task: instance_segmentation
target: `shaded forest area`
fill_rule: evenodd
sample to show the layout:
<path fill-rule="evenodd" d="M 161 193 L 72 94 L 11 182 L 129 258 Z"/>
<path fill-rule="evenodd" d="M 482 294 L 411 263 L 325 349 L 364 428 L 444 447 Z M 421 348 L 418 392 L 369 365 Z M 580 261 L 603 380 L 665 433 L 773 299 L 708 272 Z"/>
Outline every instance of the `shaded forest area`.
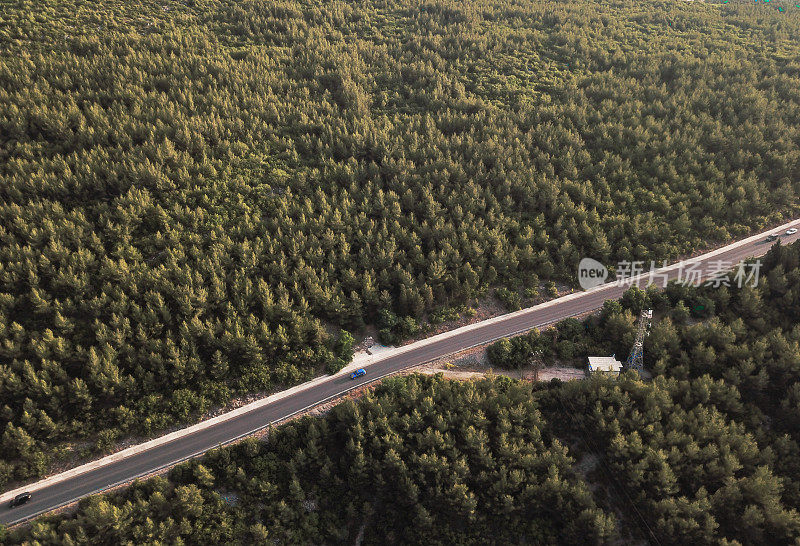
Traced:
<path fill-rule="evenodd" d="M 800 536 L 800 298 L 800 243 L 785 247 L 777 243 L 763 259 L 759 285 L 738 288 L 731 273 L 729 286 L 692 288 L 671 283 L 666 291 L 632 289 L 618 302 L 608 302 L 601 313 L 582 321 L 566 320 L 547 333 L 532 332 L 494 350 L 497 365 L 573 352 L 585 361 L 587 354 L 627 354 L 635 336 L 635 320 L 642 309 L 655 308 L 657 318 L 644 345 L 645 364 L 656 375 L 652 383 L 642 383 L 629 373 L 618 381 L 586 381 L 560 385 L 539 399 L 541 411 L 549 418 L 566 413 L 572 416 L 558 432 L 559 438 L 582 454 L 600 461 L 590 480 L 602 483 L 605 491 L 595 498 L 600 506 L 616 505 L 627 517 L 623 527 L 637 529 L 640 537 L 648 539 L 655 535 L 661 544 L 716 543 L 723 538 L 745 544 L 794 544 Z"/>
<path fill-rule="evenodd" d="M 233 394 L 275 390 L 335 368 L 348 358 L 348 341 L 338 332 L 377 323 L 384 340 L 395 341 L 418 331 L 428 313 L 470 302 L 498 285 L 515 291 L 543 280 L 568 279 L 582 255 L 606 261 L 671 258 L 779 220 L 798 209 L 800 26 L 797 12 L 679 2 L 438 2 L 311 2 L 4 0 L 0 3 L 0 485 L 43 475 L 55 460 L 106 449 L 124 436 L 152 434 L 228 401 Z"/>
<path fill-rule="evenodd" d="M 283 544 L 351 544 L 360 533 L 365 544 L 452 544 L 483 543 L 491 536 L 500 544 L 525 542 L 571 544 L 598 543 L 614 535 L 613 517 L 596 506 L 586 485 L 572 470 L 567 448 L 552 437 L 534 403 L 531 385 L 503 380 L 461 383 L 438 377 L 412 376 L 389 379 L 358 401 L 339 404 L 325 418 L 307 418 L 276 428 L 266 442 L 248 440 L 239 445 L 211 452 L 201 460 L 182 465 L 171 472 L 170 479 L 156 478 L 135 485 L 123 492 L 83 501 L 76 516 L 43 518 L 7 538 L 16 543 L 36 540 L 38 544 L 176 542 L 208 544 L 252 544 L 267 541 Z"/>
<path fill-rule="evenodd" d="M 343 401 L 323 417 L 306 417 L 277 428 L 263 441 L 249 440 L 174 468 L 167 478 L 157 477 L 119 492 L 83 500 L 74 514 L 44 517 L 6 537 L 21 544 L 184 542 L 352 543 L 360 535 L 364 544 L 477 544 L 494 543 L 581 544 L 621 543 L 696 544 L 795 544 L 800 537 L 800 382 L 800 242 L 790 247 L 775 246 L 765 258 L 763 283 L 754 288 L 671 288 L 656 302 L 648 299 L 659 295 L 634 290 L 610 305 L 559 341 L 602 343 L 609 336 L 628 336 L 639 308 L 656 305 L 656 322 L 645 347 L 646 365 L 654 370 L 655 379 L 645 382 L 629 371 L 617 379 L 595 377 L 583 381 L 530 383 L 499 377 L 461 382 L 438 376 L 415 375 L 388 379 L 356 401 Z M 714 301 L 704 317 L 688 317 L 686 303 Z M 540 354 L 552 349 L 553 336 L 538 336 Z"/>

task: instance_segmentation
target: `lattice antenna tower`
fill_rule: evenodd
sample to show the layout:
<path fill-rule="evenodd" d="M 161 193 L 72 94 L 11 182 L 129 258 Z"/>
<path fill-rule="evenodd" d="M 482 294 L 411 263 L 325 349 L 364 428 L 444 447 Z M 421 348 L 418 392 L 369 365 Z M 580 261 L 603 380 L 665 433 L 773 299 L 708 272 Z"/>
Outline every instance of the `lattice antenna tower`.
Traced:
<path fill-rule="evenodd" d="M 649 332 L 652 320 L 653 313 L 652 309 L 642 311 L 639 318 L 636 338 L 629 356 L 626 363 L 626 368 L 636 370 L 640 375 L 643 370 L 643 343 L 644 339 Z"/>

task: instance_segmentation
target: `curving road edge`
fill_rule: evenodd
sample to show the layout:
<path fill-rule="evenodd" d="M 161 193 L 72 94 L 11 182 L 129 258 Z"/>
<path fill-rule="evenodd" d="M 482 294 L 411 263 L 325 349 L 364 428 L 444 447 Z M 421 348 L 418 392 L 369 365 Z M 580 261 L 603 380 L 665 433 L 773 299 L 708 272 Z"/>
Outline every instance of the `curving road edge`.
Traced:
<path fill-rule="evenodd" d="M 355 388 L 408 368 L 505 337 L 517 334 L 600 308 L 606 300 L 617 299 L 632 284 L 646 284 L 649 272 L 635 277 L 625 284 L 607 283 L 583 292 L 576 292 L 535 306 L 475 323 L 403 346 L 386 350 L 374 355 L 360 355 L 337 375 L 320 377 L 186 428 L 174 432 L 0 495 L 0 524 L 13 525 L 73 502 L 81 498 L 127 482 L 200 455 L 211 449 L 230 443 L 341 395 Z M 657 270 L 658 279 L 677 279 L 684 265 L 691 264 L 706 265 L 720 261 L 735 263 L 740 260 L 765 254 L 771 245 L 763 239 L 770 233 L 782 233 L 782 242 L 787 243 L 800 238 L 800 233 L 787 237 L 784 232 L 791 227 L 800 227 L 800 220 L 793 220 L 782 225 L 693 258 Z M 28 504 L 10 510 L 7 502 L 22 491 L 34 492 L 33 498 Z M 367 375 L 355 380 L 349 380 L 349 372 L 360 367 L 367 369 Z"/>

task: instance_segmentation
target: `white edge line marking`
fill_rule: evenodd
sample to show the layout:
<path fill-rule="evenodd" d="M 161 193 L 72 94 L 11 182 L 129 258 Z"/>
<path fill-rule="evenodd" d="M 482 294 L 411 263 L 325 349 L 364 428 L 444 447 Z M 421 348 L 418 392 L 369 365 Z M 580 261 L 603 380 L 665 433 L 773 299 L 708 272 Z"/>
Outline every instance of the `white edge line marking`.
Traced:
<path fill-rule="evenodd" d="M 610 289 L 620 285 L 617 281 L 597 286 L 585 291 L 579 291 L 530 307 L 491 318 L 432 336 L 404 346 L 392 348 L 375 355 L 357 358 L 336 374 L 321 376 L 209 419 L 149 441 L 139 444 L 34 483 L 19 487 L 0 495 L 0 503 L 6 502 L 18 494 L 24 492 L 32 492 L 61 482 L 136 454 L 162 445 L 239 416 L 337 377 L 343 376 L 356 366 L 367 367 L 375 363 L 469 331 L 531 313 L 581 297 L 586 294 Z M 766 235 L 787 229 L 799 221 L 796 219 L 701 255 L 674 263 L 656 270 L 654 274 L 668 272 L 684 265 L 699 262 L 757 241 Z M 318 405 L 358 387 L 378 380 L 395 372 L 391 372 L 352 386 L 332 396 L 227 441 L 221 445 L 227 445 L 314 406 Z M 117 483 L 105 486 L 80 497 L 97 493 L 192 458 L 207 451 L 201 451 Z M 459 352 L 556 322 L 562 319 L 556 319 L 532 327 L 528 327 L 471 345 L 459 348 Z M 76 501 L 77 498 L 8 524 L 13 525 Z M 649 271 L 624 280 L 626 286 L 650 276 Z M 592 311 L 600 307 L 581 310 L 581 313 Z"/>

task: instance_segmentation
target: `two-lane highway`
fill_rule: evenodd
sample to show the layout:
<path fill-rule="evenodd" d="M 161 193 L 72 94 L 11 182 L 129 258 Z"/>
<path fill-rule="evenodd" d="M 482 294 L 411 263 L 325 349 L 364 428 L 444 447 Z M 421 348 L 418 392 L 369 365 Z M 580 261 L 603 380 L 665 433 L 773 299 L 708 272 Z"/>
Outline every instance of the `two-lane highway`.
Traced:
<path fill-rule="evenodd" d="M 34 495 L 28 504 L 12 509 L 5 502 L 0 509 L 0 523 L 11 524 L 20 522 L 83 497 L 131 480 L 197 455 L 246 435 L 383 376 L 504 337 L 542 326 L 601 307 L 606 300 L 619 298 L 628 287 L 615 284 L 606 284 L 588 291 L 568 295 L 534 307 L 471 325 L 408 345 L 402 352 L 390 355 L 368 366 L 366 376 L 353 381 L 346 375 L 333 376 L 291 395 L 155 447 L 53 484 L 36 489 L 36 484 L 29 486 Z M 763 255 L 772 245 L 763 241 L 768 233 L 784 233 L 790 224 L 782 226 L 690 260 L 706 272 L 716 261 L 735 263 L 744 258 Z M 674 265 L 660 270 L 670 279 L 676 279 L 682 269 Z M 782 236 L 784 244 L 796 240 L 800 235 Z M 800 226 L 796 220 L 793 225 Z"/>

